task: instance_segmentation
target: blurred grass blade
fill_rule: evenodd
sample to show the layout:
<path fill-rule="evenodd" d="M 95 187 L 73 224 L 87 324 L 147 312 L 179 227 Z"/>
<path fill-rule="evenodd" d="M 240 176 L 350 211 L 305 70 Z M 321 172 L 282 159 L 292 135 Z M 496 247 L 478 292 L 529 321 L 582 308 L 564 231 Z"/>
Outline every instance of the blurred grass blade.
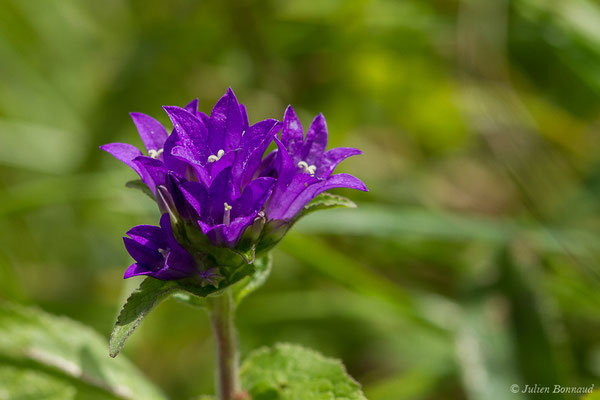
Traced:
<path fill-rule="evenodd" d="M 417 237 L 455 242 L 483 242 L 501 246 L 520 238 L 526 240 L 545 252 L 559 253 L 578 252 L 585 253 L 591 248 L 599 250 L 600 246 L 592 232 L 564 230 L 537 224 L 528 225 L 508 220 L 501 220 L 476 216 L 463 215 L 425 209 L 362 205 L 354 210 L 328 210 L 298 222 L 295 228 L 299 231 L 309 233 L 317 233 L 372 236 L 377 237 Z"/>

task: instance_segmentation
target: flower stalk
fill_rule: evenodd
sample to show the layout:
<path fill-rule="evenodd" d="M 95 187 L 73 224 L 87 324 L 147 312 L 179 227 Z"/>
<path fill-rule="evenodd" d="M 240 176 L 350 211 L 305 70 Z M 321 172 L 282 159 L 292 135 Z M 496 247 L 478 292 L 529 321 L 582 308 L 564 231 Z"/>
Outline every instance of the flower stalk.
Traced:
<path fill-rule="evenodd" d="M 226 289 L 224 293 L 218 296 L 208 298 L 209 306 L 209 312 L 215 344 L 217 369 L 217 392 L 219 400 L 232 400 L 236 399 L 236 394 L 240 390 L 239 379 L 239 358 L 237 338 L 234 323 L 235 306 L 230 289 Z"/>

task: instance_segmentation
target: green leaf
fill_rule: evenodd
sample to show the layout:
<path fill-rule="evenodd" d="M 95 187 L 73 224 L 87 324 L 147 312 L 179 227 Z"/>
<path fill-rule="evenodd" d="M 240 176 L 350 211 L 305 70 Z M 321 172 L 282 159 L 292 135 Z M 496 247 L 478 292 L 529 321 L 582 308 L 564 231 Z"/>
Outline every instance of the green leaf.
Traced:
<path fill-rule="evenodd" d="M 28 399 L 63 400 L 80 399 L 135 400 L 139 399 L 160 400 L 165 398 L 127 359 L 111 360 L 105 354 L 106 342 L 100 335 L 91 329 L 67 318 L 56 317 L 34 308 L 29 308 L 0 301 L 0 399 Z"/>
<path fill-rule="evenodd" d="M 345 197 L 328 193 L 322 193 L 317 196 L 310 202 L 294 217 L 293 222 L 315 211 L 327 209 L 343 207 L 346 208 L 357 208 L 356 204 L 349 199 Z"/>
<path fill-rule="evenodd" d="M 218 288 L 210 285 L 203 286 L 198 280 L 192 278 L 173 281 L 163 281 L 148 277 L 140 285 L 127 299 L 118 317 L 110 337 L 109 345 L 110 357 L 116 357 L 122 349 L 126 341 L 149 313 L 162 301 L 171 295 L 182 294 L 184 296 L 178 296 L 177 300 L 196 306 L 202 305 L 200 299 L 191 299 L 190 295 L 201 298 L 216 294 L 254 272 L 254 264 L 244 264 L 234 271 L 220 283 Z"/>
<path fill-rule="evenodd" d="M 246 278 L 236 286 L 233 294 L 235 303 L 239 304 L 244 297 L 253 292 L 265 283 L 270 274 L 272 267 L 272 256 L 270 253 L 265 256 L 258 259 L 254 262 L 255 272 L 250 276 Z"/>
<path fill-rule="evenodd" d="M 154 195 L 150 189 L 142 180 L 138 179 L 137 180 L 133 180 L 129 181 L 126 183 L 126 187 L 133 189 L 140 190 L 154 201 L 156 201 L 156 199 Z"/>
<path fill-rule="evenodd" d="M 340 361 L 327 358 L 314 351 L 293 344 L 278 344 L 271 348 L 265 348 L 257 350 L 251 353 L 243 364 L 240 371 L 241 375 L 242 387 L 250 393 L 252 400 L 327 400 L 331 399 L 344 400 L 366 400 L 359 384 L 348 375 Z"/>
<path fill-rule="evenodd" d="M 126 301 L 118 317 L 110 337 L 109 343 L 110 357 L 116 357 L 122 349 L 127 339 L 135 330 L 146 316 L 163 300 L 170 294 L 178 289 L 173 281 L 162 281 L 152 278 L 146 278 L 141 284 L 129 297 Z"/>

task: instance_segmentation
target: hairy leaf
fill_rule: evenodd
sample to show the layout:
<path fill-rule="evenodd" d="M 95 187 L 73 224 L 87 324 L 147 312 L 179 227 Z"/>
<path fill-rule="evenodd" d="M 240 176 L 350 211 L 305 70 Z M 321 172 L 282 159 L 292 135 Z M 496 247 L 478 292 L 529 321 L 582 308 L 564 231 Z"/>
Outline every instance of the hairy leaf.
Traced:
<path fill-rule="evenodd" d="M 218 288 L 211 285 L 203 285 L 197 280 L 192 278 L 175 281 L 163 281 L 148 277 L 140 285 L 127 299 L 118 317 L 110 337 L 109 348 L 111 357 L 116 357 L 122 349 L 126 341 L 149 313 L 162 301 L 171 295 L 178 294 L 184 294 L 176 299 L 197 306 L 201 304 L 198 300 L 207 296 L 216 294 L 254 272 L 254 264 L 244 264 L 230 274 L 225 280 L 221 281 Z M 194 296 L 200 299 L 192 299 L 188 296 Z"/>
<path fill-rule="evenodd" d="M 278 344 L 271 348 L 264 348 L 252 352 L 242 365 L 241 370 L 242 387 L 250 393 L 252 400 L 294 400 L 298 399 L 307 400 L 326 400 L 330 399 L 345 400 L 366 400 L 359 384 L 348 375 L 340 361 L 327 358 L 316 352 L 297 345 L 285 344 Z"/>
<path fill-rule="evenodd" d="M 56 317 L 37 309 L 0 302 L 0 399 L 42 399 L 55 400 L 86 399 L 159 400 L 165 398 L 156 388 L 143 377 L 127 359 L 111 360 L 105 354 L 106 342 L 99 334 L 89 328 L 69 319 Z"/>

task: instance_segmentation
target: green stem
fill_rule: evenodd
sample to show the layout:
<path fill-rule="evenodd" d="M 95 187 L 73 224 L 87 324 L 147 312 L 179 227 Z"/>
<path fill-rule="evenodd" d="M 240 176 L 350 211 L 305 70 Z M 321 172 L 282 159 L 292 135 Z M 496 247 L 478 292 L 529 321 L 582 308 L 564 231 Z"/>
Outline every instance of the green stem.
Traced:
<path fill-rule="evenodd" d="M 238 367 L 239 359 L 237 341 L 234 322 L 235 305 L 233 301 L 231 292 L 228 288 L 223 294 L 215 297 L 208 297 L 210 305 L 209 310 L 216 350 L 217 372 L 217 392 L 219 400 L 233 400 L 240 388 L 239 383 L 239 374 Z"/>

